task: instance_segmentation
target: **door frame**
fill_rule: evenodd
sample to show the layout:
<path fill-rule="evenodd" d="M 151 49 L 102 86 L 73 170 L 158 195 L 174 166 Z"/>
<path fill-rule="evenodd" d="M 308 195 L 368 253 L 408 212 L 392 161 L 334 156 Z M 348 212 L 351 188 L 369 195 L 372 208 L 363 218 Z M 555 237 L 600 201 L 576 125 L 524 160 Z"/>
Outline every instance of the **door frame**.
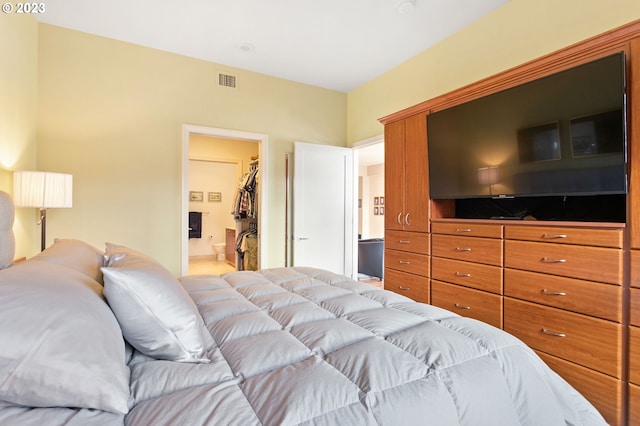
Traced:
<path fill-rule="evenodd" d="M 250 132 L 188 124 L 182 124 L 182 174 L 181 225 L 181 275 L 188 275 L 188 259 L 189 251 L 187 230 L 188 226 L 189 194 L 188 187 L 189 145 L 191 135 L 201 135 L 205 136 L 253 141 L 259 144 L 259 157 L 260 161 L 258 195 L 258 239 L 259 243 L 258 254 L 258 267 L 268 264 L 268 251 L 267 247 L 268 237 L 268 209 L 264 208 L 268 205 L 268 186 L 268 135 Z"/>
<path fill-rule="evenodd" d="M 358 154 L 359 149 L 378 144 L 384 143 L 384 133 L 370 138 L 353 143 L 352 148 L 354 151 L 354 161 L 356 169 L 355 171 L 356 177 L 354 183 L 354 190 L 357 199 L 358 191 L 359 159 Z M 356 200 L 353 213 L 355 220 L 355 230 L 356 230 L 352 246 L 353 248 L 354 276 L 357 281 L 358 274 L 358 240 L 357 231 L 359 223 L 358 222 L 358 204 Z"/>

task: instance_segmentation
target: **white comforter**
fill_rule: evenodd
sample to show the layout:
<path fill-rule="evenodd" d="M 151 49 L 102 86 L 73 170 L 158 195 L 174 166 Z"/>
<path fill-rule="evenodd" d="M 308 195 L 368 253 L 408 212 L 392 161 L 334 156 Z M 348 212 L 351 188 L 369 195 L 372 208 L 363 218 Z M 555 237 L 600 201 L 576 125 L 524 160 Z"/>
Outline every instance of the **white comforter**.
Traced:
<path fill-rule="evenodd" d="M 533 425 L 602 425 L 605 421 L 586 400 L 550 369 L 527 347 L 514 337 L 481 322 L 461 317 L 433 306 L 415 303 L 404 297 L 321 270 L 306 268 L 283 268 L 252 272 L 238 272 L 222 276 L 190 276 L 180 279 L 195 301 L 216 344 L 208 354 L 210 364 L 193 364 L 154 360 L 136 352 L 131 359 L 131 389 L 136 403 L 125 418 L 126 425 L 403 425 Z"/>

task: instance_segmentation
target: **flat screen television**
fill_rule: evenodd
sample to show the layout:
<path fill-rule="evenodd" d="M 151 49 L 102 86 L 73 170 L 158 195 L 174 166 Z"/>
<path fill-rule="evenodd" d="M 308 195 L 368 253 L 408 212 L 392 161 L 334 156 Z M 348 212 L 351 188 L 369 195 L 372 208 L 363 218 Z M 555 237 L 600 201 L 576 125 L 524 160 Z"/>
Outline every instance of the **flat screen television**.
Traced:
<path fill-rule="evenodd" d="M 498 199 L 532 197 L 608 196 L 627 193 L 626 139 L 625 64 L 624 53 L 620 52 L 552 75 L 427 115 L 427 128 L 430 184 L 430 196 L 434 199 Z"/>

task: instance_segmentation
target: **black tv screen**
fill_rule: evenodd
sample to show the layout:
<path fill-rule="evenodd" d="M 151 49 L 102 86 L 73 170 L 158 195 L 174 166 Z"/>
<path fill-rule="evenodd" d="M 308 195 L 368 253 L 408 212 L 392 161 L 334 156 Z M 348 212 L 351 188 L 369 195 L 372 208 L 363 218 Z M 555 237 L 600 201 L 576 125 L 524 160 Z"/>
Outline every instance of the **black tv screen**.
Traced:
<path fill-rule="evenodd" d="M 626 194 L 625 56 L 621 52 L 540 79 L 427 115 L 427 129 L 431 199 L 444 199 L 603 195 L 605 194 Z"/>

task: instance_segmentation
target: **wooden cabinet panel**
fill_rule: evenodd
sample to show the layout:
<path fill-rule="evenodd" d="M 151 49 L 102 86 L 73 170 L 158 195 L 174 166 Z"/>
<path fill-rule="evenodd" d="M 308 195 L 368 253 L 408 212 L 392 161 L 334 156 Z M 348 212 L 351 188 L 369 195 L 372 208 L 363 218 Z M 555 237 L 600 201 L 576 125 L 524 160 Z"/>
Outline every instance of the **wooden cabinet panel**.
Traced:
<path fill-rule="evenodd" d="M 440 222 L 434 221 L 432 224 L 432 233 L 479 237 L 495 238 L 500 239 L 503 237 L 503 226 L 499 225 L 483 224 L 479 224 L 471 222 Z"/>
<path fill-rule="evenodd" d="M 629 355 L 629 381 L 634 383 L 640 385 L 640 328 L 632 325 L 629 329 L 629 346 L 630 350 Z"/>
<path fill-rule="evenodd" d="M 436 257 L 432 257 L 432 278 L 439 280 L 494 293 L 502 294 L 503 284 L 503 272 L 501 267 Z"/>
<path fill-rule="evenodd" d="M 406 118 L 405 121 L 405 223 L 404 230 L 429 232 L 429 186 L 427 140 L 426 125 L 426 112 Z"/>
<path fill-rule="evenodd" d="M 640 425 L 640 385 L 630 384 L 628 385 L 629 393 L 629 410 L 628 425 Z"/>
<path fill-rule="evenodd" d="M 432 285 L 431 303 L 436 306 L 446 309 L 466 317 L 474 318 L 502 329 L 502 297 L 499 295 L 433 280 Z"/>
<path fill-rule="evenodd" d="M 416 301 L 424 303 L 430 303 L 429 279 L 425 277 L 391 269 L 385 268 L 384 287 L 385 290 L 389 290 L 410 298 Z"/>
<path fill-rule="evenodd" d="M 385 229 L 390 229 L 403 230 L 402 217 L 404 209 L 404 201 L 405 193 L 404 187 L 405 165 L 405 146 L 404 142 L 405 136 L 405 131 L 404 120 L 400 120 L 386 125 L 384 129 L 385 157 L 385 214 L 384 218 L 385 222 Z"/>
<path fill-rule="evenodd" d="M 502 266 L 502 240 L 496 239 L 469 237 L 464 237 L 449 235 L 434 234 L 432 237 L 432 255 L 435 256 L 500 266 Z"/>
<path fill-rule="evenodd" d="M 597 283 L 588 281 L 511 269 L 504 269 L 504 294 L 508 296 L 593 316 L 618 322 L 622 321 L 622 290 L 621 286 Z"/>
<path fill-rule="evenodd" d="M 527 270 L 588 280 L 617 284 L 622 283 L 622 250 L 596 247 L 591 247 L 507 240 L 505 244 L 505 266 L 510 268 Z"/>
<path fill-rule="evenodd" d="M 397 250 L 408 251 L 428 255 L 430 252 L 430 234 L 426 233 L 391 230 L 387 230 L 385 233 L 385 248 Z"/>
<path fill-rule="evenodd" d="M 574 362 L 612 376 L 620 378 L 621 374 L 622 325 L 607 321 L 536 304 L 505 297 L 504 304 L 504 329 L 522 340 L 533 348 Z"/>
<path fill-rule="evenodd" d="M 426 127 L 426 114 L 422 113 L 397 122 L 389 123 L 385 126 L 385 229 L 424 232 L 429 232 L 429 208 L 428 161 Z"/>
<path fill-rule="evenodd" d="M 633 325 L 640 326 L 640 289 L 636 288 L 630 288 L 630 317 L 629 322 Z"/>
<path fill-rule="evenodd" d="M 505 239 L 522 240 L 563 244 L 567 244 L 619 248 L 623 248 L 623 236 L 622 229 L 591 229 L 564 227 L 542 226 L 525 226 L 511 225 L 506 227 L 505 232 Z"/>
<path fill-rule="evenodd" d="M 542 352 L 536 353 L 555 371 L 584 396 L 588 401 L 592 403 L 610 425 L 622 425 L 622 382 L 612 377 L 586 368 Z"/>
<path fill-rule="evenodd" d="M 430 267 L 429 256 L 416 253 L 406 252 L 388 249 L 385 249 L 384 263 L 385 267 L 428 277 L 430 272 Z"/>
<path fill-rule="evenodd" d="M 631 264 L 630 279 L 630 283 L 631 287 L 640 288 L 640 250 L 631 250 L 630 253 Z"/>

